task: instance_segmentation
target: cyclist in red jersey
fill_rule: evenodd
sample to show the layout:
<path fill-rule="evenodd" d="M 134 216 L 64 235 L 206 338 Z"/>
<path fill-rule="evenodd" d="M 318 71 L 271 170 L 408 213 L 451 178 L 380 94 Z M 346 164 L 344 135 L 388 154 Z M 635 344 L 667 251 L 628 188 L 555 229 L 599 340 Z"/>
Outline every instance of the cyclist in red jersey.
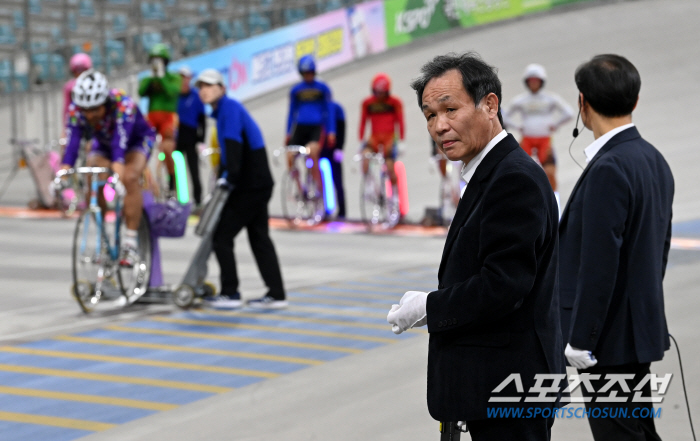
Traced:
<path fill-rule="evenodd" d="M 402 101 L 397 97 L 390 94 L 391 80 L 388 75 L 381 73 L 376 75 L 372 81 L 372 95 L 363 101 L 359 130 L 359 138 L 362 143 L 365 135 L 365 129 L 367 120 L 371 121 L 371 130 L 369 138 L 363 145 L 363 153 L 372 152 L 377 153 L 382 145 L 388 174 L 392 185 L 392 198 L 398 202 L 397 178 L 394 167 L 394 162 L 397 156 L 396 137 L 397 126 L 400 141 L 404 141 L 404 122 Z M 364 175 L 368 172 L 369 162 L 368 158 L 363 158 L 362 166 Z"/>

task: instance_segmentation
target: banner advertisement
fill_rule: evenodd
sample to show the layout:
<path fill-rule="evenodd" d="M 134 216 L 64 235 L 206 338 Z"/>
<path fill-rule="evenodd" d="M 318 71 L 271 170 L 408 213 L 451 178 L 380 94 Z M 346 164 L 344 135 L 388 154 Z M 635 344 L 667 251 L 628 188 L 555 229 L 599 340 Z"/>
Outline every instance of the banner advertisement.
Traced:
<path fill-rule="evenodd" d="M 346 9 L 341 9 L 273 31 L 196 56 L 170 63 L 169 70 L 176 71 L 181 65 L 188 65 L 195 75 L 206 68 L 215 68 L 222 72 L 226 81 L 228 95 L 242 101 L 292 83 L 298 81 L 297 62 L 303 55 L 314 54 L 318 71 L 321 72 L 354 60 L 353 47 L 350 40 L 350 31 Z"/>
<path fill-rule="evenodd" d="M 384 0 L 386 26 L 387 44 L 390 48 L 406 44 L 417 38 L 437 33 L 460 25 L 459 17 L 456 13 L 453 0 Z"/>
<path fill-rule="evenodd" d="M 591 0 L 384 0 L 386 22 L 387 44 L 389 48 L 409 43 L 417 38 L 438 33 L 456 27 L 470 27 L 515 17 L 538 11 L 547 11 L 556 5 L 587 1 Z"/>
<path fill-rule="evenodd" d="M 385 23 L 384 4 L 382 0 L 378 0 L 359 4 L 347 9 L 348 19 L 351 35 L 351 41 L 354 55 L 357 60 L 370 54 L 374 54 L 384 52 L 387 48 L 387 35 L 385 27 Z"/>

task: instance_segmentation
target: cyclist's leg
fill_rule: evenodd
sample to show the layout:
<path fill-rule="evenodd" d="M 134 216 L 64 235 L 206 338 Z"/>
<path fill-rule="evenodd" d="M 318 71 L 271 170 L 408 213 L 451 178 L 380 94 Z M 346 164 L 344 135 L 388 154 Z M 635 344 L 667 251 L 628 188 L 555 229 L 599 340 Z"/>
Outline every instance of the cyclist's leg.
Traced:
<path fill-rule="evenodd" d="M 305 145 L 310 151 L 310 156 L 313 160 L 312 171 L 312 175 L 317 187 L 319 194 L 323 195 L 323 187 L 320 169 L 319 164 L 320 157 L 321 145 L 318 141 L 312 141 Z"/>
<path fill-rule="evenodd" d="M 533 138 L 525 137 L 524 136 L 520 142 L 520 144 L 521 148 L 529 155 L 527 156 L 532 156 L 532 150 L 534 146 L 533 143 Z"/>
<path fill-rule="evenodd" d="M 375 153 L 375 149 L 372 144 L 370 140 L 365 143 L 361 151 L 362 157 L 362 169 L 363 175 L 367 175 L 369 168 L 369 158 L 365 155 Z"/>
<path fill-rule="evenodd" d="M 384 152 L 385 162 L 390 181 L 391 181 L 392 187 L 395 187 L 397 184 L 397 177 L 394 166 L 396 155 L 396 147 L 395 143 L 393 144 L 386 144 Z"/>
<path fill-rule="evenodd" d="M 92 167 L 103 167 L 108 168 L 112 165 L 109 158 L 109 153 L 104 150 L 98 143 L 94 143 L 86 161 L 87 166 Z M 103 213 L 107 211 L 106 203 L 102 189 L 100 188 L 97 195 L 98 203 Z M 92 188 L 91 183 L 92 176 L 90 175 L 86 179 L 86 184 L 88 191 Z M 99 177 L 100 181 L 106 179 L 107 175 L 106 174 Z M 90 195 L 88 192 L 87 197 L 89 201 Z"/>
<path fill-rule="evenodd" d="M 540 150 L 539 159 L 552 187 L 553 191 L 557 192 L 556 169 L 556 160 L 553 149 L 551 147 L 551 141 L 547 138 L 547 142 L 542 145 Z"/>
<path fill-rule="evenodd" d="M 126 190 L 126 194 L 123 201 L 123 211 L 126 228 L 130 230 L 138 230 L 141 219 L 143 207 L 143 201 L 140 180 L 146 167 L 147 162 L 147 158 L 145 154 L 139 151 L 128 151 L 125 156 L 124 173 L 120 178 Z"/>
<path fill-rule="evenodd" d="M 156 122 L 154 125 L 162 138 L 159 147 L 160 151 L 165 154 L 165 164 L 170 176 L 170 184 L 171 190 L 174 189 L 175 180 L 174 175 L 174 163 L 172 157 L 172 153 L 175 149 L 176 145 L 175 138 L 175 132 L 177 119 L 177 115 L 172 112 L 159 111 L 149 113 L 150 118 L 149 119 Z"/>

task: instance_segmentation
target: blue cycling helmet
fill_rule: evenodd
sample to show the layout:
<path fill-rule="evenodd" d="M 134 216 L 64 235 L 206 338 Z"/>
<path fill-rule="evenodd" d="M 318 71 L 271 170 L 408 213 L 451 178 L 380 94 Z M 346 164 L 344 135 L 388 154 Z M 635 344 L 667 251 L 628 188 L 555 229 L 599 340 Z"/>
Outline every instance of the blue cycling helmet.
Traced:
<path fill-rule="evenodd" d="M 299 73 L 311 72 L 315 72 L 316 68 L 314 59 L 312 55 L 305 55 L 299 59 L 298 67 Z"/>

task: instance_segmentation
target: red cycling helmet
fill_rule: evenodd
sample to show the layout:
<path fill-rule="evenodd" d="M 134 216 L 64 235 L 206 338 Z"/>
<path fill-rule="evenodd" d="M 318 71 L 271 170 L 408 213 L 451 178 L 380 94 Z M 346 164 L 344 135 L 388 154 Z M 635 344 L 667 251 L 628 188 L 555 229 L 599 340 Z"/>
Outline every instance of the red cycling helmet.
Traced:
<path fill-rule="evenodd" d="M 372 91 L 375 93 L 389 93 L 391 86 L 391 80 L 389 76 L 383 73 L 378 73 L 372 81 Z"/>

